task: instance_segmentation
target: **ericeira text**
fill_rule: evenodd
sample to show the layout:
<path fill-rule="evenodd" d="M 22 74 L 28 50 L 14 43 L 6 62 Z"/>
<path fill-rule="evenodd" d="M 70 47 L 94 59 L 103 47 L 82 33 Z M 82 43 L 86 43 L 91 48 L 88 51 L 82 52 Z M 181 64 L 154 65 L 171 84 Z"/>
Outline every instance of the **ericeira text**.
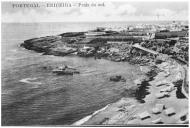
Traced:
<path fill-rule="evenodd" d="M 12 8 L 35 8 L 44 7 L 51 8 L 56 7 L 54 8 L 67 7 L 105 7 L 105 4 L 103 3 L 97 3 L 91 2 L 93 3 L 81 2 L 78 3 L 76 2 L 71 3 L 67 2 L 60 2 L 54 3 L 48 2 L 46 3 L 16 3 L 12 4 Z"/>
<path fill-rule="evenodd" d="M 46 7 L 72 7 L 72 4 L 70 3 L 48 3 L 47 2 Z"/>

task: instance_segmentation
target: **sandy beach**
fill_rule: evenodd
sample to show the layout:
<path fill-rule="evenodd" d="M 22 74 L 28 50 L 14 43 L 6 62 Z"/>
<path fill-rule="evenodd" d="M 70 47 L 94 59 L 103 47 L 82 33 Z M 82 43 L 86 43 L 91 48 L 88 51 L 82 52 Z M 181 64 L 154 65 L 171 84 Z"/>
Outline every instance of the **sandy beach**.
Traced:
<path fill-rule="evenodd" d="M 144 97 L 145 103 L 138 103 L 135 99 L 123 98 L 117 102 L 110 105 L 103 110 L 97 113 L 92 115 L 88 120 L 83 122 L 82 125 L 143 125 L 165 124 L 187 124 L 189 120 L 188 117 L 188 97 L 185 96 L 179 88 L 183 86 L 182 84 L 175 84 L 184 78 L 183 73 L 184 70 L 182 66 L 175 61 L 171 59 L 161 64 L 154 65 L 161 70 L 152 80 L 148 82 L 150 84 L 149 89 L 150 94 Z M 157 110 L 156 106 L 162 106 L 161 110 Z M 166 92 L 167 95 L 161 95 Z M 167 113 L 169 110 L 169 114 Z M 143 67 L 140 68 L 143 69 Z"/>

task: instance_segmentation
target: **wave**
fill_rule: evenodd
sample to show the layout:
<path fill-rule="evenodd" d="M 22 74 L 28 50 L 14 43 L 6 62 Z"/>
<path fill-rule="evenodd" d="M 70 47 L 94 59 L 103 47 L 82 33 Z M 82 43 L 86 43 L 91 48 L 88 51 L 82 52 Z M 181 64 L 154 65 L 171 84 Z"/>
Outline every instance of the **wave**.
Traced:
<path fill-rule="evenodd" d="M 14 61 L 18 59 L 18 57 L 8 57 L 6 58 L 5 59 L 5 60 L 12 61 Z"/>
<path fill-rule="evenodd" d="M 40 82 L 32 82 L 38 79 L 40 78 L 25 78 L 19 81 L 24 83 L 31 84 L 37 84 L 38 85 L 43 83 Z"/>
<path fill-rule="evenodd" d="M 92 114 L 85 117 L 78 121 L 72 124 L 75 125 L 82 125 L 83 124 L 91 118 L 100 112 L 103 111 L 108 108 L 110 104 L 107 105 L 101 109 L 100 109 L 96 111 Z"/>

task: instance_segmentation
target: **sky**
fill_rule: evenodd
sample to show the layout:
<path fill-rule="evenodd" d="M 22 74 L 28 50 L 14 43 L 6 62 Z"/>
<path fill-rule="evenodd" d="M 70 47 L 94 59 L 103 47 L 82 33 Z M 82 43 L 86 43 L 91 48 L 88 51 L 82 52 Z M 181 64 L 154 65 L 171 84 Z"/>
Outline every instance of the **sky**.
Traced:
<path fill-rule="evenodd" d="M 149 1 L 136 1 L 134 2 L 130 1 L 123 2 L 125 1 L 86 1 L 88 2 L 82 1 L 76 1 L 64 2 L 59 1 L 53 3 L 71 4 L 71 7 L 47 7 L 46 5 L 53 2 L 21 2 L 16 1 L 12 2 L 2 2 L 1 4 L 2 8 L 1 12 L 2 22 L 18 22 L 22 23 L 29 22 L 84 22 L 113 21 L 148 21 L 177 20 L 188 20 L 188 1 L 175 1 L 171 2 L 171 1 L 166 2 L 162 1 L 153 2 Z M 36 8 L 34 7 L 30 7 L 26 8 L 20 7 L 14 7 L 13 9 L 13 4 L 17 5 L 18 4 L 35 4 L 37 3 L 41 6 Z M 87 3 L 90 7 L 79 7 L 79 3 L 83 4 Z M 90 6 L 92 3 L 97 5 L 95 7 Z M 98 4 L 102 4 L 105 6 L 98 6 Z"/>

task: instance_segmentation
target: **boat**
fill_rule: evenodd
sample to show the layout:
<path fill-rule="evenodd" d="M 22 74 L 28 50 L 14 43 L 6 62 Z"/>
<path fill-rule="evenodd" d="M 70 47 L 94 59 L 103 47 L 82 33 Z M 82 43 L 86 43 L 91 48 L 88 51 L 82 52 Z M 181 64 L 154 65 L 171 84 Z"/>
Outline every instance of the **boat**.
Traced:
<path fill-rule="evenodd" d="M 52 72 L 57 74 L 58 75 L 69 75 L 78 74 L 81 72 L 77 71 L 77 69 L 66 66 L 62 66 L 57 68 L 53 70 L 52 71 Z"/>

